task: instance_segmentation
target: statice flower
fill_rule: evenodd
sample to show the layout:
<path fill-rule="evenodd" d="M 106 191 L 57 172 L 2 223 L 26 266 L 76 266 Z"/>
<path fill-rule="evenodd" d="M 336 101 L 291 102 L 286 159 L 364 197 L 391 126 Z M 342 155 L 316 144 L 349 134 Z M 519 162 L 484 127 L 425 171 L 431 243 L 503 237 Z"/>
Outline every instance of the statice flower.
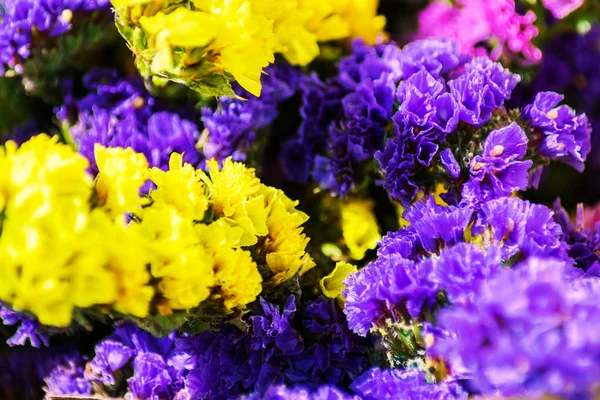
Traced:
<path fill-rule="evenodd" d="M 533 23 L 537 19 L 534 11 L 528 11 L 522 16 L 518 11 L 514 0 L 462 0 L 451 3 L 443 0 L 437 0 L 430 3 L 419 15 L 419 28 L 415 38 L 440 37 L 455 39 L 460 43 L 462 51 L 469 54 L 480 55 L 489 54 L 492 59 L 496 60 L 502 56 L 530 63 L 539 61 L 542 55 L 541 51 L 533 45 L 532 40 L 538 35 L 538 30 Z"/>
<path fill-rule="evenodd" d="M 129 147 L 137 152 L 145 155 L 150 166 L 167 169 L 170 154 L 174 152 L 182 153 L 184 161 L 197 167 L 203 158 L 194 145 L 199 137 L 198 127 L 194 121 L 196 117 L 194 112 L 187 107 L 180 108 L 177 113 L 171 111 L 158 100 L 154 98 L 146 91 L 139 77 L 121 78 L 115 70 L 97 69 L 86 74 L 83 79 L 83 85 L 89 93 L 80 99 L 75 99 L 71 93 L 71 83 L 65 83 L 66 94 L 66 102 L 56 113 L 66 127 L 79 152 L 91 161 L 93 170 L 97 171 L 94 148 L 97 143 L 107 147 Z"/>
<path fill-rule="evenodd" d="M 428 383 L 425 379 L 424 372 L 414 369 L 391 369 L 387 370 L 378 368 L 372 368 L 359 377 L 352 385 L 352 389 L 364 400 L 373 400 L 399 398 L 410 400 L 427 399 L 444 400 L 467 399 L 468 395 L 458 383 Z"/>
<path fill-rule="evenodd" d="M 284 145 L 281 160 L 286 175 L 292 180 L 304 182 L 311 174 L 321 187 L 330 190 L 333 194 L 344 196 L 354 187 L 354 177 L 357 169 L 361 163 L 371 158 L 376 151 L 382 148 L 385 127 L 392 115 L 395 87 L 402 74 L 400 67 L 400 53 L 395 44 L 366 46 L 362 41 L 354 41 L 353 46 L 353 54 L 342 60 L 339 66 L 339 75 L 323 83 L 315 76 L 309 78 L 302 84 L 303 104 L 301 114 L 304 119 L 297 136 L 292 138 Z"/>
<path fill-rule="evenodd" d="M 18 325 L 16 333 L 6 341 L 10 346 L 21 345 L 25 345 L 28 340 L 32 347 L 40 348 L 43 345 L 48 346 L 49 337 L 45 332 L 41 331 L 39 321 L 23 314 L 12 310 L 4 306 L 0 302 L 0 319 L 4 325 Z"/>
<path fill-rule="evenodd" d="M 448 83 L 451 93 L 458 103 L 460 111 L 459 115 L 461 120 L 479 128 L 491 118 L 493 110 L 502 105 L 505 100 L 509 99 L 513 89 L 519 81 L 520 77 L 503 68 L 501 64 L 496 63 L 485 57 L 478 57 L 465 65 L 465 72 L 456 79 Z"/>
<path fill-rule="evenodd" d="M 459 122 L 469 124 L 477 129 L 490 121 L 493 112 L 503 105 L 520 79 L 517 75 L 512 74 L 498 63 L 493 62 L 486 58 L 475 58 L 463 64 L 449 64 L 460 68 L 448 76 L 448 80 L 428 72 L 426 67 L 400 82 L 397 93 L 398 109 L 393 118 L 395 125 L 394 136 L 387 141 L 383 150 L 376 152 L 375 156 L 385 177 L 380 182 L 392 197 L 398 199 L 405 205 L 410 204 L 420 188 L 415 176 L 438 162 L 438 151 L 449 135 L 459 129 Z M 439 154 L 439 160 L 446 168 L 450 168 L 452 176 L 458 178 L 461 168 L 453 154 L 446 149 Z M 434 41 L 420 41 L 423 46 Z M 461 130 L 468 129 L 461 125 Z"/>
<path fill-rule="evenodd" d="M 561 226 L 563 233 L 563 240 L 568 244 L 568 254 L 575 262 L 575 266 L 584 270 L 589 275 L 597 276 L 600 272 L 600 221 L 594 213 L 595 210 L 585 210 L 582 204 L 578 204 L 576 218 L 574 223 L 572 223 L 567 213 L 562 207 L 558 198 L 554 205 L 554 220 Z M 590 221 L 588 215 L 593 215 L 593 219 Z"/>
<path fill-rule="evenodd" d="M 505 127 L 491 132 L 484 141 L 482 154 L 472 158 L 470 165 L 470 179 L 463 188 L 463 197 L 466 201 L 477 202 L 487 199 L 510 196 L 514 190 L 526 190 L 529 179 L 528 170 L 533 164 L 532 160 L 521 161 L 527 150 L 528 138 L 520 127 L 515 122 Z"/>
<path fill-rule="evenodd" d="M 585 395 L 598 382 L 600 349 L 599 334 L 600 309 L 597 302 L 598 286 L 587 280 L 572 279 L 571 267 L 556 259 L 533 257 L 516 266 L 514 270 L 506 270 L 493 279 L 482 284 L 477 302 L 466 304 L 457 304 L 441 311 L 438 318 L 439 327 L 453 333 L 444 339 L 435 341 L 431 353 L 445 358 L 454 372 L 469 378 L 473 388 L 485 394 L 500 394 L 504 396 L 518 396 L 537 397 L 547 394 L 566 396 Z"/>
<path fill-rule="evenodd" d="M 528 119 L 533 127 L 541 136 L 541 143 L 538 147 L 539 153 L 548 158 L 566 163 L 581 172 L 584 168 L 584 161 L 591 148 L 590 143 L 591 127 L 585 114 L 577 115 L 573 109 L 566 105 L 557 106 L 565 97 L 553 92 L 542 92 L 537 94 L 532 104 L 525 107 L 523 111 L 524 117 Z"/>
<path fill-rule="evenodd" d="M 177 350 L 180 355 L 186 355 L 189 372 L 186 379 L 186 388 L 193 397 L 221 399 L 256 391 L 261 394 L 272 384 L 301 385 L 308 390 L 317 390 L 320 385 L 327 384 L 345 387 L 367 367 L 363 341 L 348 331 L 344 317 L 336 308 L 333 300 L 320 299 L 314 302 L 309 302 L 297 313 L 294 298 L 290 297 L 282 309 L 261 300 L 262 313 L 249 318 L 250 332 L 246 333 L 230 326 L 215 332 L 205 332 L 198 336 L 181 338 L 177 342 Z"/>
<path fill-rule="evenodd" d="M 45 383 L 45 391 L 48 396 L 75 395 L 92 395 L 92 386 L 90 382 L 84 378 L 84 359 L 79 355 L 74 355 L 59 360 L 54 367 L 44 379 Z"/>
<path fill-rule="evenodd" d="M 396 254 L 381 256 L 375 261 L 347 278 L 345 282 L 346 289 L 344 295 L 346 301 L 344 309 L 350 328 L 359 334 L 366 335 L 372 327 L 383 327 L 388 321 L 396 322 L 405 320 L 403 311 L 404 307 L 412 319 L 420 318 L 423 308 L 432 309 L 438 298 L 438 291 L 444 290 L 449 303 L 458 302 L 462 303 L 474 301 L 479 283 L 497 274 L 501 266 L 501 254 L 498 248 L 494 247 L 483 250 L 472 244 L 462 243 L 442 251 L 440 255 L 417 263 L 407 260 Z"/>
<path fill-rule="evenodd" d="M 265 76 L 262 80 L 262 92 L 260 97 L 254 97 L 238 86 L 234 85 L 235 94 L 245 99 L 237 99 L 226 97 L 220 98 L 216 111 L 206 107 L 202 111 L 202 120 L 209 135 L 207 141 L 203 146 L 204 155 L 208 158 L 216 158 L 220 160 L 230 156 L 236 161 L 244 161 L 247 153 L 256 140 L 257 131 L 269 125 L 278 116 L 278 105 L 292 96 L 296 93 L 302 76 L 299 70 L 284 62 L 279 62 L 265 69 Z"/>
<path fill-rule="evenodd" d="M 467 207 L 443 206 L 436 204 L 432 195 L 424 201 L 417 202 L 403 212 L 403 218 L 408 221 L 410 225 L 395 232 L 388 233 L 379 243 L 378 256 L 386 256 L 394 254 L 416 261 L 429 254 L 439 252 L 441 248 L 464 241 L 464 234 L 473 216 L 473 209 Z"/>
<path fill-rule="evenodd" d="M 281 385 L 276 385 L 268 388 L 263 394 L 257 393 L 250 395 L 241 397 L 240 400 L 323 400 L 358 400 L 358 396 L 349 395 L 341 391 L 334 386 L 325 385 L 320 387 L 315 391 L 311 391 L 303 387 L 288 387 Z"/>
<path fill-rule="evenodd" d="M 129 364 L 133 369 L 133 375 L 127 381 L 128 393 L 126 398 L 171 398 L 182 385 L 178 378 L 182 375 L 178 371 L 174 349 L 174 333 L 162 338 L 157 338 L 130 323 L 117 325 L 113 334 L 101 341 L 95 348 L 95 356 L 87 365 L 85 371 L 85 379 L 92 383 L 109 387 L 115 386 L 118 382 L 115 377 L 122 376 L 122 369 Z"/>
<path fill-rule="evenodd" d="M 23 63 L 30 55 L 33 49 L 44 43 L 47 39 L 62 35 L 71 29 L 74 16 L 78 13 L 84 13 L 102 9 L 108 10 L 109 0 L 10 0 L 4 2 L 0 12 L 0 75 L 4 75 L 9 70 L 13 70 L 18 74 L 23 73 Z"/>

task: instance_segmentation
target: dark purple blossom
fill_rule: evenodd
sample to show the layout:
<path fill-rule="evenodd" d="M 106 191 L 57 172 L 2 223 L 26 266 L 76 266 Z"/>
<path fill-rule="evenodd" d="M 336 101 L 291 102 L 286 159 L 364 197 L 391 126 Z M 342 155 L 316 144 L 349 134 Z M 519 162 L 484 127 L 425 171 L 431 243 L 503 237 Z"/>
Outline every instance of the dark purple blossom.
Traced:
<path fill-rule="evenodd" d="M 195 145 L 199 135 L 197 124 L 192 121 L 195 114 L 183 107 L 178 114 L 170 111 L 158 101 L 149 95 L 139 78 L 122 78 L 113 70 L 93 70 L 84 77 L 83 83 L 89 94 L 78 100 L 73 99 L 67 86 L 67 95 L 65 104 L 57 113 L 58 117 L 68 126 L 68 130 L 79 151 L 90 160 L 95 171 L 94 147 L 96 143 L 108 147 L 129 147 L 145 155 L 150 166 L 155 166 L 164 169 L 168 168 L 168 160 L 172 152 L 183 153 L 184 161 L 196 166 L 203 160 Z"/>
<path fill-rule="evenodd" d="M 203 150 L 206 157 L 221 160 L 230 156 L 236 161 L 244 161 L 248 150 L 255 143 L 257 130 L 269 125 L 278 116 L 278 105 L 294 95 L 298 90 L 302 76 L 300 70 L 284 62 L 278 62 L 266 68 L 265 75 L 262 80 L 262 92 L 260 98 L 253 97 L 239 87 L 235 88 L 237 94 L 247 100 L 224 97 L 220 99 L 216 111 L 206 107 L 202 111 L 202 118 L 209 135 L 207 141 L 204 145 Z"/>
<path fill-rule="evenodd" d="M 282 310 L 266 301 L 261 301 L 261 312 L 249 318 L 251 332 L 245 333 L 231 326 L 226 326 L 215 332 L 206 332 L 199 335 L 178 339 L 176 353 L 183 357 L 189 371 L 186 380 L 186 388 L 193 398 L 230 398 L 255 391 L 257 396 L 273 385 L 300 385 L 309 391 L 318 389 L 319 385 L 328 384 L 345 387 L 366 368 L 365 342 L 349 331 L 343 314 L 337 310 L 333 301 L 322 299 L 306 303 L 298 314 L 293 297 L 290 297 Z"/>
<path fill-rule="evenodd" d="M 558 198 L 554 205 L 554 221 L 561 226 L 563 234 L 563 239 L 568 246 L 568 255 L 575 261 L 575 265 L 585 271 L 589 275 L 596 276 L 600 275 L 600 222 L 594 220 L 591 227 L 585 227 L 584 222 L 585 212 L 582 204 L 578 205 L 575 223 L 572 223 L 568 215 L 561 205 Z"/>
<path fill-rule="evenodd" d="M 422 399 L 443 400 L 467 399 L 468 395 L 457 383 L 428 383 L 425 379 L 424 372 L 414 369 L 394 369 L 386 370 L 378 368 L 372 368 L 366 372 L 352 384 L 352 388 L 363 400 L 374 400 L 398 398 L 409 400 L 418 400 Z"/>
<path fill-rule="evenodd" d="M 269 387 L 263 394 L 257 393 L 246 396 L 242 396 L 239 400 L 359 400 L 358 397 L 346 394 L 335 387 L 326 385 L 319 387 L 315 392 L 303 387 L 288 387 L 281 385 Z"/>
<path fill-rule="evenodd" d="M 591 282 L 572 280 L 571 267 L 558 260 L 546 258 L 531 258 L 511 270 L 506 270 L 481 286 L 477 302 L 465 304 L 457 304 L 441 311 L 438 318 L 439 327 L 453 333 L 444 339 L 435 341 L 431 353 L 446 358 L 453 372 L 469 378 L 472 386 L 484 394 L 500 394 L 504 396 L 518 396 L 537 397 L 547 394 L 570 396 L 589 394 L 592 385 L 597 384 L 600 371 L 600 324 L 600 308 L 597 301 L 598 285 Z"/>
<path fill-rule="evenodd" d="M 49 338 L 47 334 L 40 329 L 40 324 L 37 320 L 3 306 L 0 303 L 0 319 L 4 325 L 19 325 L 14 335 L 6 341 L 10 346 L 21 345 L 25 345 L 28 340 L 32 346 L 38 348 L 43 345 L 47 347 Z"/>
<path fill-rule="evenodd" d="M 540 131 L 543 139 L 537 150 L 542 156 L 563 162 L 580 171 L 584 169 L 584 162 L 591 148 L 590 140 L 591 126 L 585 114 L 578 115 L 567 105 L 557 106 L 565 97 L 553 92 L 542 92 L 537 94 L 533 103 L 525 107 L 523 115 L 530 120 L 533 127 Z"/>

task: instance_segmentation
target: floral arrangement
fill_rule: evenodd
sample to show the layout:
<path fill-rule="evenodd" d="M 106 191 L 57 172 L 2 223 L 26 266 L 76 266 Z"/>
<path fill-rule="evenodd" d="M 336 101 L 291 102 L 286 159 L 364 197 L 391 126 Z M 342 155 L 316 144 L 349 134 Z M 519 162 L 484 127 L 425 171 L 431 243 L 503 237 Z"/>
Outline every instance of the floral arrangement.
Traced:
<path fill-rule="evenodd" d="M 432 0 L 419 9 L 400 2 L 398 8 L 415 26 L 393 30 L 394 16 L 375 0 L 6 0 L 0 3 L 0 354 L 0 399 L 121 399 L 125 400 L 268 399 L 328 400 L 541 398 L 592 399 L 600 397 L 600 187 L 597 183 L 600 118 L 600 42 L 597 3 L 584 1 Z"/>

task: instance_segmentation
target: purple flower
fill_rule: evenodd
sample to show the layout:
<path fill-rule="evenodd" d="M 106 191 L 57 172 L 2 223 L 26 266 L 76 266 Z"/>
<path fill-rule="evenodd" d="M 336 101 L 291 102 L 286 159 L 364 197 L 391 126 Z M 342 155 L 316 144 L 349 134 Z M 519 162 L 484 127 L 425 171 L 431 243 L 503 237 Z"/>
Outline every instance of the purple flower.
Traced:
<path fill-rule="evenodd" d="M 406 45 L 402 50 L 401 58 L 402 64 L 402 73 L 403 79 L 407 79 L 419 71 L 424 70 L 435 77 L 445 76 L 468 60 L 469 57 L 460 53 L 460 44 L 455 40 L 439 38 L 441 39 L 416 40 Z"/>
<path fill-rule="evenodd" d="M 462 243 L 441 252 L 439 258 L 432 258 L 423 262 L 422 268 L 429 271 L 428 280 L 444 290 L 447 298 L 451 304 L 475 302 L 479 286 L 483 282 L 497 275 L 502 268 L 501 250 L 497 247 L 491 246 L 484 250 L 474 244 Z"/>
<path fill-rule="evenodd" d="M 44 379 L 47 388 L 45 388 L 47 395 L 55 396 L 64 395 L 92 395 L 92 387 L 89 381 L 84 378 L 84 359 L 80 356 L 72 356 L 60 360 Z"/>
<path fill-rule="evenodd" d="M 436 204 L 431 195 L 426 201 L 419 201 L 404 211 L 403 218 L 412 224 L 395 232 L 390 233 L 380 241 L 378 249 L 379 256 L 388 256 L 394 254 L 417 261 L 423 256 L 427 256 L 433 253 L 438 253 L 442 247 L 462 242 L 464 238 L 464 233 L 471 220 L 474 211 L 468 207 L 462 208 L 451 206 L 441 206 Z"/>
<path fill-rule="evenodd" d="M 543 140 L 538 149 L 540 154 L 551 159 L 558 160 L 567 164 L 581 172 L 584 167 L 584 162 L 591 147 L 590 141 L 591 127 L 585 114 L 576 115 L 575 111 L 566 105 L 557 107 L 564 97 L 554 92 L 542 92 L 537 94 L 533 103 L 525 107 L 523 115 L 530 120 L 533 126 L 541 132 Z"/>
<path fill-rule="evenodd" d="M 251 392 L 261 395 L 272 385 L 300 385 L 308 391 L 317 390 L 323 383 L 345 387 L 367 367 L 366 342 L 349 331 L 344 316 L 336 307 L 334 301 L 322 299 L 305 303 L 303 308 L 297 313 L 293 295 L 288 300 L 282 310 L 266 301 L 261 300 L 261 311 L 249 318 L 250 331 L 245 333 L 230 325 L 222 327 L 217 332 L 205 332 L 197 336 L 183 337 L 177 340 L 175 353 L 182 357 L 189 373 L 186 378 L 186 388 L 193 398 L 205 398 L 224 399 Z"/>
<path fill-rule="evenodd" d="M 592 385 L 597 384 L 600 371 L 600 337 L 599 333 L 600 309 L 597 302 L 598 285 L 591 281 L 572 280 L 571 268 L 561 261 L 545 258 L 530 258 L 512 270 L 505 270 L 495 278 L 482 284 L 476 303 L 458 304 L 441 311 L 438 318 L 439 327 L 454 333 L 445 338 L 435 341 L 431 353 L 445 358 L 454 372 L 469 378 L 473 387 L 485 394 L 499 394 L 505 396 L 539 397 L 545 394 L 564 395 L 588 395 Z"/>
<path fill-rule="evenodd" d="M 40 330 L 40 323 L 36 319 L 28 317 L 23 314 L 14 311 L 0 304 L 0 318 L 4 325 L 15 325 L 20 324 L 12 337 L 7 340 L 7 343 L 11 346 L 19 345 L 24 346 L 29 339 L 31 346 L 38 348 L 43 344 L 44 346 L 48 346 L 49 336 Z"/>
<path fill-rule="evenodd" d="M 120 342 L 111 340 L 104 340 L 97 345 L 95 349 L 95 358 L 87 365 L 85 373 L 86 378 L 92 381 L 99 381 L 106 385 L 115 385 L 114 373 L 120 369 L 135 355 L 136 351 L 124 345 Z"/>
<path fill-rule="evenodd" d="M 397 96 L 400 103 L 397 113 L 394 116 L 394 120 L 400 127 L 418 127 L 424 130 L 431 129 L 435 129 L 447 134 L 455 130 L 458 122 L 458 116 L 459 109 L 458 105 L 454 99 L 446 90 L 444 83 L 438 80 L 432 75 L 427 70 L 423 69 L 401 82 L 398 88 Z"/>
<path fill-rule="evenodd" d="M 523 190 L 527 188 L 529 176 L 528 171 L 532 164 L 532 160 L 521 161 L 527 150 L 528 139 L 525 134 L 515 122 L 505 127 L 491 132 L 484 142 L 483 154 L 475 156 L 471 161 L 470 167 L 471 179 L 466 185 L 463 196 L 469 198 L 471 195 L 476 202 L 482 199 L 493 199 L 499 197 L 510 196 L 514 190 Z"/>
<path fill-rule="evenodd" d="M 83 83 L 89 93 L 78 101 L 69 94 L 70 89 L 67 84 L 67 97 L 65 103 L 57 112 L 57 116 L 66 124 L 70 125 L 69 132 L 79 151 L 90 160 L 95 171 L 94 147 L 96 143 L 109 147 L 130 147 L 146 156 L 150 165 L 166 169 L 171 152 L 183 153 L 184 161 L 196 166 L 203 160 L 195 145 L 199 135 L 197 125 L 189 119 L 195 118 L 195 113 L 183 107 L 178 114 L 170 111 L 147 93 L 140 78 L 122 78 L 113 70 L 93 70 L 84 77 Z"/>
<path fill-rule="evenodd" d="M 352 384 L 352 389 L 365 400 L 373 400 L 399 398 L 410 400 L 428 399 L 437 400 L 467 399 L 468 395 L 457 383 L 440 383 L 436 384 L 426 382 L 423 372 L 413 369 L 397 369 L 383 370 L 379 368 L 372 368 L 366 372 Z"/>
<path fill-rule="evenodd" d="M 486 224 L 491 230 L 493 241 L 502 247 L 503 259 L 508 259 L 519 252 L 526 256 L 543 256 L 556 257 L 567 260 L 565 244 L 561 241 L 562 229 L 553 219 L 553 214 L 551 210 L 543 205 L 535 204 L 516 198 L 501 198 L 485 203 L 481 209 L 481 215 Z"/>
<path fill-rule="evenodd" d="M 247 152 L 256 140 L 256 131 L 267 126 L 278 116 L 278 105 L 295 94 L 298 89 L 302 77 L 299 70 L 284 62 L 279 62 L 268 67 L 262 83 L 263 87 L 260 99 L 252 96 L 239 87 L 235 88 L 237 94 L 249 100 L 233 99 L 224 97 L 220 99 L 217 109 L 203 108 L 202 113 L 202 118 L 209 135 L 203 149 L 206 157 L 221 160 L 229 156 L 238 161 L 244 161 Z"/>
<path fill-rule="evenodd" d="M 440 152 L 440 159 L 442 163 L 449 173 L 451 177 L 455 179 L 460 176 L 460 167 L 457 162 L 450 148 L 447 148 Z"/>
<path fill-rule="evenodd" d="M 72 26 L 73 13 L 80 12 L 88 12 L 99 9 L 107 9 L 109 5 L 109 0 L 13 0 L 4 2 L 0 11 L 0 75 L 4 75 L 7 69 L 13 69 L 20 75 L 23 71 L 22 64 L 30 55 L 37 43 L 44 43 L 43 39 L 61 35 L 70 30 Z"/>
<path fill-rule="evenodd" d="M 335 387 L 326 385 L 320 387 L 315 392 L 303 387 L 288 387 L 281 385 L 269 387 L 263 394 L 257 393 L 247 396 L 240 397 L 240 400 L 358 400 L 357 396 L 352 396 L 344 393 Z"/>
<path fill-rule="evenodd" d="M 520 79 L 519 75 L 512 74 L 499 63 L 494 62 L 487 58 L 480 57 L 474 59 L 465 65 L 465 72 L 453 81 L 448 82 L 452 95 L 458 103 L 460 119 L 474 126 L 479 127 L 489 121 L 495 108 L 501 106 L 510 96 L 512 91 Z"/>
<path fill-rule="evenodd" d="M 575 265 L 585 271 L 589 275 L 600 276 L 600 224 L 595 220 L 592 227 L 588 227 L 584 226 L 584 217 L 585 217 L 583 205 L 579 204 L 577 208 L 577 217 L 574 225 L 565 210 L 562 207 L 558 198 L 554 205 L 554 221 L 561 226 L 563 233 L 562 239 L 568 244 L 568 255 L 575 261 Z"/>
<path fill-rule="evenodd" d="M 143 352 L 139 352 L 133 362 L 133 367 L 134 373 L 132 378 L 128 379 L 129 392 L 125 395 L 125 400 L 135 400 L 139 399 L 158 400 L 172 397 L 172 387 L 173 380 L 170 374 L 167 365 L 164 360 L 159 354 Z"/>
<path fill-rule="evenodd" d="M 356 333 L 363 336 L 367 334 L 373 326 L 377 325 L 379 321 L 383 322 L 385 318 L 390 318 L 394 321 L 400 317 L 396 312 L 403 302 L 406 302 L 406 309 L 410 316 L 417 318 L 423 305 L 433 304 L 436 300 L 437 290 L 426 279 L 426 271 L 413 262 L 396 255 L 379 257 L 379 258 L 356 273 L 352 274 L 344 282 L 346 288 L 343 293 L 346 301 L 344 311 L 348 320 L 348 326 Z"/>

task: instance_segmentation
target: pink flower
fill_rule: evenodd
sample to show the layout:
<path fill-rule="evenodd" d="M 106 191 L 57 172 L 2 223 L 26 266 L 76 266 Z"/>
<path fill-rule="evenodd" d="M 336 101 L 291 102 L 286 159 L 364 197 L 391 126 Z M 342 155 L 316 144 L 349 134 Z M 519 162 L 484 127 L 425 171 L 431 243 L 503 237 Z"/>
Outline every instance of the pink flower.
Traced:
<path fill-rule="evenodd" d="M 542 0 L 542 4 L 552 13 L 554 17 L 558 19 L 562 19 L 575 10 L 581 6 L 584 2 L 584 0 Z"/>
<path fill-rule="evenodd" d="M 536 18 L 533 12 L 529 11 L 524 15 L 520 15 L 515 9 L 515 0 L 456 0 L 453 5 L 443 0 L 436 0 L 424 9 L 419 16 L 419 29 L 417 33 L 417 38 L 435 37 L 443 37 L 457 39 L 461 44 L 461 50 L 466 53 L 477 55 L 488 54 L 492 59 L 496 60 L 502 56 L 512 59 L 518 58 L 525 63 L 535 63 L 541 59 L 541 52 L 530 41 L 538 35 L 538 30 L 533 24 Z"/>

